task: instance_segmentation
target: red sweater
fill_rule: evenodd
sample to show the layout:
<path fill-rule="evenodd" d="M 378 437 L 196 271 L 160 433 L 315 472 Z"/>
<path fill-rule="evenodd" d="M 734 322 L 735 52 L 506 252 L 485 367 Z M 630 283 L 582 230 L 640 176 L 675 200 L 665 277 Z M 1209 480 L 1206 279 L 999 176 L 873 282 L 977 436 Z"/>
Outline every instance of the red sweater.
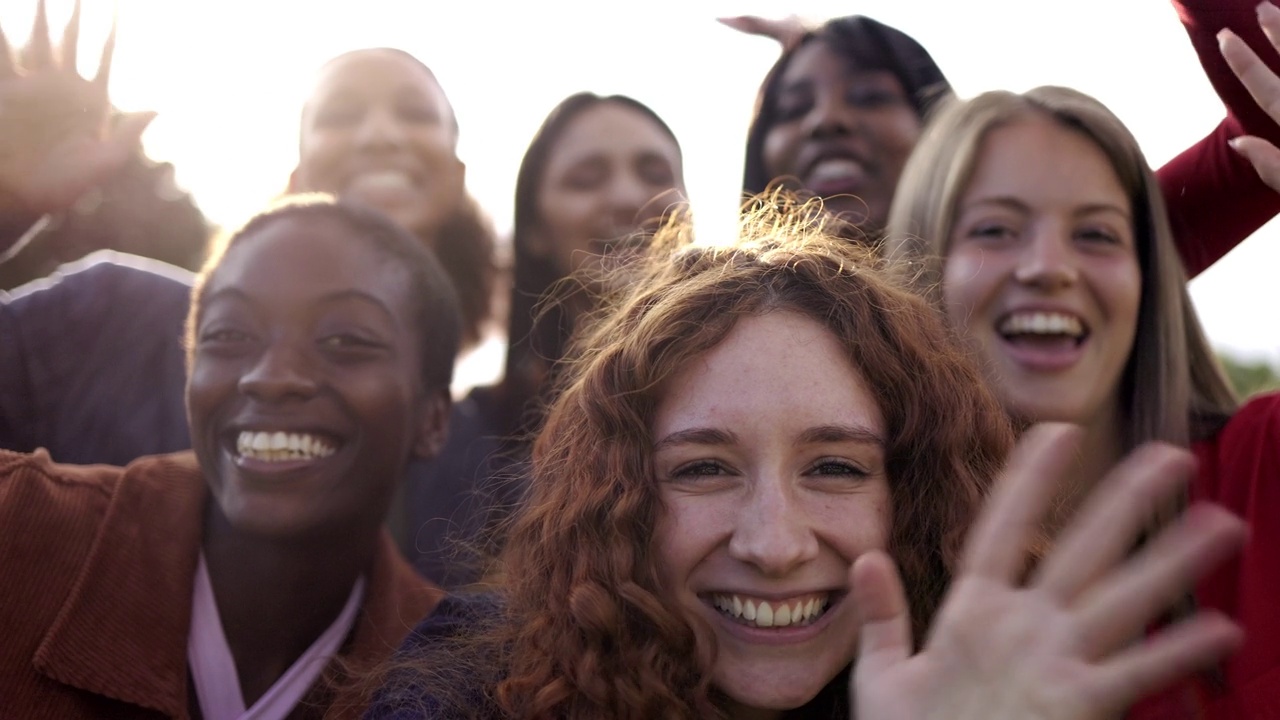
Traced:
<path fill-rule="evenodd" d="M 1280 717 L 1280 554 L 1280 428 L 1280 392 L 1255 397 L 1243 406 L 1214 438 L 1193 445 L 1199 464 L 1199 473 L 1191 488 L 1192 500 L 1217 503 L 1247 521 L 1250 533 L 1243 552 L 1197 585 L 1195 596 L 1200 607 L 1219 611 L 1239 623 L 1244 631 L 1244 645 L 1224 664 L 1226 687 L 1214 690 L 1199 677 L 1147 700 L 1130 710 L 1129 720 L 1267 720 Z"/>
<path fill-rule="evenodd" d="M 1280 147 L 1280 126 L 1257 105 L 1220 55 L 1216 34 L 1221 28 L 1229 28 L 1259 53 L 1273 71 L 1280 73 L 1280 58 L 1258 26 L 1255 10 L 1258 0 L 1172 0 L 1207 75 L 1227 109 L 1227 116 L 1209 135 L 1174 158 L 1157 172 L 1181 257 L 1189 277 L 1195 277 L 1280 212 L 1280 195 L 1260 180 L 1250 163 L 1231 149 L 1226 140 L 1245 134 L 1263 137 Z"/>

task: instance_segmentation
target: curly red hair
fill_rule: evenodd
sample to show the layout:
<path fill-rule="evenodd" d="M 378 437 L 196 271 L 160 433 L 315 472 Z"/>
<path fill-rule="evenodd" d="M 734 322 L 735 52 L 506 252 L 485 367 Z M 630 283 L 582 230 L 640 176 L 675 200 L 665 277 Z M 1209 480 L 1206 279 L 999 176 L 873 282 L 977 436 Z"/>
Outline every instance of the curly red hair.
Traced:
<path fill-rule="evenodd" d="M 479 634 L 448 649 L 448 656 L 418 659 L 417 672 L 472 666 L 471 676 L 492 679 L 484 694 L 506 716 L 524 718 L 702 718 L 722 715 L 708 670 L 716 654 L 660 584 L 652 535 L 663 508 L 653 468 L 651 427 L 663 382 L 721 341 L 742 317 L 784 309 L 811 316 L 835 334 L 879 401 L 886 425 L 886 456 L 893 515 L 889 550 L 903 572 L 918 638 L 940 602 L 965 530 L 1013 440 L 1004 412 L 930 305 L 893 280 L 879 255 L 826 233 L 811 207 L 793 208 L 775 199 L 761 201 L 745 216 L 738 243 L 727 247 L 690 247 L 690 227 L 678 220 L 658 233 L 649 263 L 632 280 L 630 295 L 602 309 L 578 337 L 534 448 L 530 483 L 523 506 L 514 519 L 499 563 L 504 609 Z M 847 713 L 846 685 L 836 681 L 829 686 L 837 716 Z M 433 695 L 452 692 L 437 681 L 430 685 Z"/>

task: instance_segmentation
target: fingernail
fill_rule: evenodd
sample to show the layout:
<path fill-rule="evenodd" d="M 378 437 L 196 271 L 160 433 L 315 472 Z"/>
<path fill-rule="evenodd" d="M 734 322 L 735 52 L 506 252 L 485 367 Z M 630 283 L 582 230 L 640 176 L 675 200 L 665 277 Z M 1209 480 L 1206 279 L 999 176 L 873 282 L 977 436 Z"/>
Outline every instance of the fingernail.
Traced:
<path fill-rule="evenodd" d="M 1233 137 L 1227 141 L 1230 147 L 1236 152 L 1243 155 L 1244 154 L 1242 138 L 1238 137 Z"/>
<path fill-rule="evenodd" d="M 1235 36 L 1233 32 L 1226 28 L 1219 30 L 1216 36 L 1220 49 L 1224 49 L 1228 41 Z"/>
<path fill-rule="evenodd" d="M 1280 13 L 1280 9 L 1270 2 L 1265 0 L 1259 4 L 1256 9 L 1257 14 L 1260 19 L 1267 16 L 1273 19 L 1277 17 L 1277 13 Z"/>

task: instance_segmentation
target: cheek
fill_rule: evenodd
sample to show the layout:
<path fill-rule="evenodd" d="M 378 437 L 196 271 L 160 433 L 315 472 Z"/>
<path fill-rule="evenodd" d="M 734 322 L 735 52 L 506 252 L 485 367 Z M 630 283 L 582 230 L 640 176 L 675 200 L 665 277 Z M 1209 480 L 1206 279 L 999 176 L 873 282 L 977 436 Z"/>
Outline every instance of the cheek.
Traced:
<path fill-rule="evenodd" d="M 921 121 L 910 108 L 903 108 L 889 114 L 874 125 L 872 132 L 878 145 L 893 159 L 894 164 L 900 167 L 905 164 L 907 158 L 913 150 L 920 136 L 922 128 Z"/>
<path fill-rule="evenodd" d="M 996 255 L 961 244 L 955 245 L 946 257 L 942 275 L 943 297 L 948 315 L 955 327 L 963 329 L 968 326 L 970 318 L 981 311 L 984 300 L 995 293 L 1002 272 Z"/>
<path fill-rule="evenodd" d="M 795 151 L 795 137 L 796 133 L 787 127 L 776 125 L 766 133 L 761 148 L 761 158 L 766 172 L 769 176 L 770 181 L 779 177 L 796 173 L 797 169 L 792 167 Z"/>
<path fill-rule="evenodd" d="M 673 590 L 682 587 L 700 561 L 710 555 L 716 546 L 720 523 L 716 508 L 696 497 L 671 497 L 664 494 L 662 511 L 654 533 L 654 547 L 661 577 Z"/>

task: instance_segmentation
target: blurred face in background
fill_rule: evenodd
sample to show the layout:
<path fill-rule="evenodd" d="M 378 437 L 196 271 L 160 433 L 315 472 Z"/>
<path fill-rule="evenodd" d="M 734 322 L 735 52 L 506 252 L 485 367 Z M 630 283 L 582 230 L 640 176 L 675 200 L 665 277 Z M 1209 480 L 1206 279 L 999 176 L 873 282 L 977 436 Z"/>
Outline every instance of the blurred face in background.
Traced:
<path fill-rule="evenodd" d="M 291 192 L 326 192 L 364 203 L 382 211 L 413 232 L 429 237 L 465 198 L 465 167 L 456 155 L 457 130 L 452 108 L 434 76 L 416 60 L 397 51 L 377 49 L 352 52 L 331 61 L 323 70 L 318 83 L 303 112 L 299 162 L 290 182 Z"/>
<path fill-rule="evenodd" d="M 606 100 L 587 107 L 570 120 L 553 145 L 540 181 L 536 202 L 536 224 L 530 238 L 532 251 L 547 258 L 566 276 L 623 249 L 637 249 L 626 240 L 646 223 L 660 217 L 667 206 L 683 197 L 684 185 L 681 152 L 675 139 L 646 113 L 620 102 Z"/>
<path fill-rule="evenodd" d="M 874 229 L 883 228 L 901 172 L 921 133 L 922 125 L 900 81 L 891 71 L 858 69 L 820 40 L 812 41 L 796 50 L 780 79 L 773 114 L 776 119 L 763 140 L 763 162 L 771 178 L 783 179 L 786 186 L 824 199 L 825 207 L 851 222 Z"/>

